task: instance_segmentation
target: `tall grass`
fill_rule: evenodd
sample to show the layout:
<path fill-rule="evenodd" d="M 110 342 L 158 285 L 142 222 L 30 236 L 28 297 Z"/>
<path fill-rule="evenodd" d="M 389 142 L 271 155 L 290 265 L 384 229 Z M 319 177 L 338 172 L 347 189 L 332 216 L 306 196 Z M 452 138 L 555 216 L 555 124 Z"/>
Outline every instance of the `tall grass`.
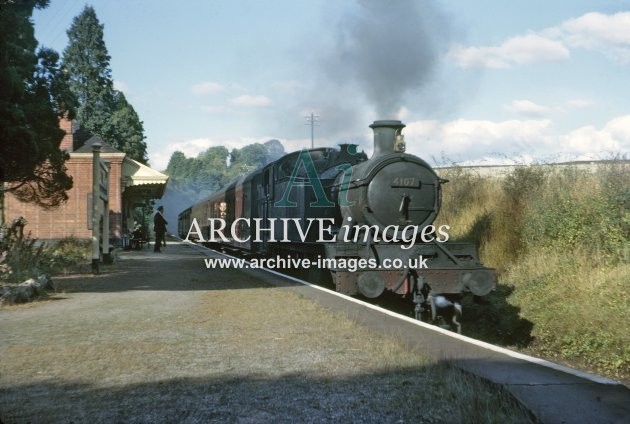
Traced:
<path fill-rule="evenodd" d="M 505 176 L 482 176 L 474 172 L 455 168 L 440 174 L 452 181 L 444 187 L 443 212 L 439 219 L 441 224 L 450 224 L 453 238 L 475 242 L 485 264 L 497 268 L 500 276 L 499 293 L 505 295 L 503 300 L 495 295 L 487 309 L 497 316 L 493 328 L 514 332 L 523 331 L 528 327 L 508 328 L 517 324 L 514 318 L 500 315 L 506 305 L 499 307 L 496 303 L 502 300 L 519 312 L 519 318 L 532 322 L 531 335 L 520 334 L 520 340 L 528 340 L 527 349 L 550 358 L 579 365 L 613 377 L 630 378 L 630 276 L 630 165 L 625 161 L 614 161 L 589 169 L 572 166 L 541 166 L 519 167 Z M 494 341 L 499 340 L 509 343 L 511 339 L 490 334 L 487 328 L 479 332 Z M 477 316 L 485 325 L 493 321 Z M 505 324 L 501 319 L 514 320 Z"/>

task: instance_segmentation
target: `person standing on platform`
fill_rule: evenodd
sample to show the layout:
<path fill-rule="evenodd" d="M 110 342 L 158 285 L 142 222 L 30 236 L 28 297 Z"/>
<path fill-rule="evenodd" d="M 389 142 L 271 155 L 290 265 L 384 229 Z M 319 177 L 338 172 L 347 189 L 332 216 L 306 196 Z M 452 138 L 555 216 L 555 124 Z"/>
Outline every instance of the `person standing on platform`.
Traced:
<path fill-rule="evenodd" d="M 166 246 L 165 240 L 166 226 L 168 223 L 165 219 L 163 215 L 164 208 L 161 205 L 154 216 L 154 230 L 156 235 L 155 239 L 154 252 L 161 252 L 160 247 L 161 249 L 162 243 Z"/>

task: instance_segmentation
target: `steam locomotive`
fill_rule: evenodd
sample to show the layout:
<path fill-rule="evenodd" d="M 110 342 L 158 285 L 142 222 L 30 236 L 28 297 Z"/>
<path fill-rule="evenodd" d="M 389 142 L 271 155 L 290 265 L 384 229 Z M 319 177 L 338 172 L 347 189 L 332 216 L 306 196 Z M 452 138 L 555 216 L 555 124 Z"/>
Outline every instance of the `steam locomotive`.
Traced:
<path fill-rule="evenodd" d="M 396 293 L 411 301 L 416 318 L 433 322 L 460 332 L 461 300 L 464 295 L 485 296 L 496 287 L 496 272 L 481 265 L 474 244 L 448 242 L 448 225 L 437 228 L 432 225 L 441 207 L 441 185 L 445 183 L 424 160 L 406 153 L 402 121 L 380 120 L 370 125 L 374 133 L 374 152 L 371 158 L 356 149 L 357 145 L 343 144 L 338 148 L 315 148 L 289 154 L 233 182 L 225 188 L 181 212 L 178 218 L 178 230 L 181 238 L 209 244 L 256 258 L 267 258 L 269 264 L 283 261 L 302 265 L 303 277 L 320 282 L 329 279 L 340 293 L 376 298 L 388 293 Z"/>

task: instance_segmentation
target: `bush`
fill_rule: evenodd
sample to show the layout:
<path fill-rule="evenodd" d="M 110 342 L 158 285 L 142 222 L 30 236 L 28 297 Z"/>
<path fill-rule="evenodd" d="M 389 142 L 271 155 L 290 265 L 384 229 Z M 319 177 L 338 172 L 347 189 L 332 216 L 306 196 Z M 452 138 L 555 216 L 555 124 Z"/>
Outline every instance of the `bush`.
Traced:
<path fill-rule="evenodd" d="M 483 176 L 473 170 L 456 167 L 439 172 L 441 176 L 451 181 L 443 187 L 443 203 L 436 225 L 449 225 L 452 241 L 473 242 L 477 247 L 481 257 L 486 265 L 497 269 L 501 273 L 516 260 L 522 249 L 521 230 L 522 214 L 520 205 L 524 202 L 530 186 L 527 170 L 524 174 L 518 170 L 516 175 L 510 175 L 505 179 L 500 176 Z M 511 191 L 514 186 L 517 190 Z"/>
<path fill-rule="evenodd" d="M 523 224 L 523 239 L 530 251 L 542 246 L 553 247 L 569 252 L 575 249 L 584 250 L 598 257 L 598 261 L 617 262 L 622 259 L 629 239 L 630 227 L 629 213 L 630 201 L 629 189 L 630 181 L 623 185 L 623 179 L 628 180 L 628 175 L 610 174 L 606 168 L 594 173 L 570 167 L 549 175 L 541 192 L 524 207 L 525 220 Z"/>
<path fill-rule="evenodd" d="M 12 222 L 10 226 L 2 228 L 2 236 L 0 239 L 0 280 L 12 283 L 18 283 L 30 278 L 35 278 L 41 274 L 46 274 L 50 271 L 46 258 L 43 245 L 36 245 L 36 240 L 22 236 L 22 230 L 25 224 L 24 219 L 17 219 Z"/>
<path fill-rule="evenodd" d="M 77 240 L 72 238 L 64 239 L 55 244 L 49 246 L 35 239 L 31 239 L 28 235 L 23 236 L 19 228 L 21 223 L 16 220 L 7 228 L 3 228 L 2 235 L 0 239 L 0 281 L 10 283 L 19 283 L 31 278 L 35 278 L 42 274 L 49 275 L 74 269 L 79 265 L 89 260 L 90 256 L 90 242 Z"/>
<path fill-rule="evenodd" d="M 507 175 L 481 176 L 475 172 L 458 168 L 439 173 L 452 181 L 444 186 L 443 208 L 438 222 L 451 226 L 451 235 L 454 240 L 469 241 L 477 244 L 482 262 L 499 270 L 499 291 L 488 298 L 491 305 L 470 306 L 469 310 L 480 325 L 470 324 L 475 336 L 494 342 L 501 341 L 513 345 L 521 345 L 526 338 L 527 322 L 532 323 L 531 340 L 526 349 L 554 360 L 568 361 L 614 377 L 630 378 L 630 336 L 625 325 L 630 321 L 630 297 L 626 280 L 630 270 L 630 167 L 627 161 L 612 161 L 589 168 L 570 166 L 540 166 L 518 167 Z"/>
<path fill-rule="evenodd" d="M 47 249 L 47 253 L 49 257 L 49 262 L 53 273 L 66 273 L 81 269 L 84 264 L 87 267 L 91 259 L 91 242 L 88 240 L 80 240 L 73 238 L 66 238 L 61 240 Z"/>

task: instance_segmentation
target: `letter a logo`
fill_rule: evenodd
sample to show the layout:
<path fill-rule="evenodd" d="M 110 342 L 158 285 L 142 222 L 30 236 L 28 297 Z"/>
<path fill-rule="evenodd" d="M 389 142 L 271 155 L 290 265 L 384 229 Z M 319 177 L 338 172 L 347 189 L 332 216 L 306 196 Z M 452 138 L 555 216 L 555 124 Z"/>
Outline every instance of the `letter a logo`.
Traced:
<path fill-rule="evenodd" d="M 331 207 L 335 205 L 327 198 L 324 190 L 311 157 L 307 149 L 303 149 L 300 153 L 293 170 L 287 186 L 283 194 L 282 199 L 274 203 L 274 207 L 296 207 L 297 203 L 289 200 L 289 196 L 293 187 L 305 187 L 310 186 L 313 190 L 317 200 L 310 203 L 310 206 L 319 207 Z M 306 172 L 306 178 L 298 176 L 301 164 L 303 165 Z"/>

